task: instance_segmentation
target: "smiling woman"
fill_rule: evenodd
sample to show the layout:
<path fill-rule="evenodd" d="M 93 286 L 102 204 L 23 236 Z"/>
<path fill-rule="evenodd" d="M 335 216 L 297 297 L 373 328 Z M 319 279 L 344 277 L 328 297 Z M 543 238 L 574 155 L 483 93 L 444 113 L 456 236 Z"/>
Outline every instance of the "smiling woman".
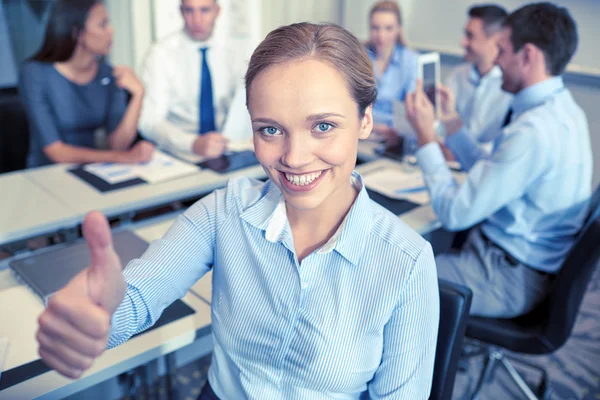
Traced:
<path fill-rule="evenodd" d="M 361 178 L 354 170 L 358 139 L 368 136 L 372 127 L 371 105 L 375 96 L 375 83 L 366 51 L 356 38 L 339 26 L 302 23 L 279 28 L 268 35 L 252 56 L 246 78 L 248 107 L 252 118 L 256 156 L 270 177 L 265 183 L 243 177 L 230 181 L 227 187 L 203 198 L 178 218 L 165 237 L 153 243 L 140 259 L 132 261 L 123 271 L 112 250 L 107 222 L 98 212 L 87 216 L 83 229 L 93 257 L 91 266 L 51 299 L 48 309 L 40 319 L 40 353 L 46 362 L 67 376 L 78 377 L 98 353 L 88 350 L 116 346 L 153 324 L 166 306 L 182 296 L 205 273 L 213 269 L 212 326 L 215 345 L 207 383 L 199 399 L 277 398 L 304 399 L 326 398 L 356 399 L 367 390 L 371 399 L 427 399 L 431 388 L 439 313 L 439 298 L 433 253 L 429 244 L 391 213 L 370 200 Z"/>

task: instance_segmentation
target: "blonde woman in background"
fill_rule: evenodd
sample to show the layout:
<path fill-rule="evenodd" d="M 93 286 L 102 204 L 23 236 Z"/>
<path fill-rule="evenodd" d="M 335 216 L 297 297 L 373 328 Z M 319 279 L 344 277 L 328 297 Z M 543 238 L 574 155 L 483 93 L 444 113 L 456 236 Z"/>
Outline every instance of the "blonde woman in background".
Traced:
<path fill-rule="evenodd" d="M 393 128 L 394 118 L 393 105 L 394 101 L 404 101 L 406 94 L 414 90 L 417 77 L 417 53 L 407 48 L 402 25 L 402 15 L 399 5 L 394 1 L 378 1 L 371 9 L 369 14 L 370 36 L 367 46 L 368 53 L 373 65 L 377 86 L 377 98 L 373 106 L 374 126 L 374 133 L 384 137 L 388 142 L 394 139 L 397 135 Z"/>

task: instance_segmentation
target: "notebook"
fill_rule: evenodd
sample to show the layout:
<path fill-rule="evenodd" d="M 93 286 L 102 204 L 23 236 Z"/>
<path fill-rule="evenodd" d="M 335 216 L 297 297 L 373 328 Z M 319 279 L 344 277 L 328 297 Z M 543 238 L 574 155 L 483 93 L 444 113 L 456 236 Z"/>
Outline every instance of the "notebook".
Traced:
<path fill-rule="evenodd" d="M 87 267 L 90 261 L 88 249 L 84 239 L 74 244 L 36 254 L 10 262 L 10 267 L 21 281 L 26 284 L 45 301 L 48 296 L 65 286 L 75 275 Z M 133 259 L 139 258 L 148 247 L 148 243 L 129 230 L 124 230 L 114 234 L 113 239 L 115 250 L 120 257 L 123 266 Z"/>

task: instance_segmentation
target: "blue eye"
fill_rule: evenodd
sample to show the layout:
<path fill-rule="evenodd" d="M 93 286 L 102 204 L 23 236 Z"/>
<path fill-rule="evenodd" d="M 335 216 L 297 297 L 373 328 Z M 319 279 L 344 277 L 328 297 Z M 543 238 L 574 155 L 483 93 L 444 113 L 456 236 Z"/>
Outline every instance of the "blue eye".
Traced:
<path fill-rule="evenodd" d="M 327 123 L 321 123 L 317 125 L 317 128 L 319 132 L 324 133 L 330 131 L 333 127 L 331 124 Z"/>
<path fill-rule="evenodd" d="M 272 127 L 265 127 L 260 130 L 261 132 L 262 133 L 268 136 L 272 136 L 276 135 L 280 133 L 280 131 L 278 128 Z"/>

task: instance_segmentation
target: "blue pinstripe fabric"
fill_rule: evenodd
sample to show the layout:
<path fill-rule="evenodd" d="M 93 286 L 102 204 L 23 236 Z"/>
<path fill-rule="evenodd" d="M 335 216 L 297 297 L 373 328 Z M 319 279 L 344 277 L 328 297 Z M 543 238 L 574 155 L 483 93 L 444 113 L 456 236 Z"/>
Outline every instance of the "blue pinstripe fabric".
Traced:
<path fill-rule="evenodd" d="M 216 191 L 198 202 L 181 215 L 163 238 L 152 243 L 142 258 L 131 262 L 124 271 L 129 286 L 125 299 L 114 315 L 109 347 L 116 346 L 155 322 L 165 307 L 185 293 L 214 264 L 212 310 L 214 352 L 208 379 L 215 392 L 221 399 L 357 399 L 362 391 L 368 390 L 372 399 L 426 399 L 430 392 L 439 317 L 439 301 L 435 263 L 430 245 L 395 216 L 369 199 L 360 177 L 354 174 L 362 189 L 334 240 L 298 263 L 280 190 L 271 182 L 264 183 L 244 178 L 231 181 L 225 189 Z"/>

